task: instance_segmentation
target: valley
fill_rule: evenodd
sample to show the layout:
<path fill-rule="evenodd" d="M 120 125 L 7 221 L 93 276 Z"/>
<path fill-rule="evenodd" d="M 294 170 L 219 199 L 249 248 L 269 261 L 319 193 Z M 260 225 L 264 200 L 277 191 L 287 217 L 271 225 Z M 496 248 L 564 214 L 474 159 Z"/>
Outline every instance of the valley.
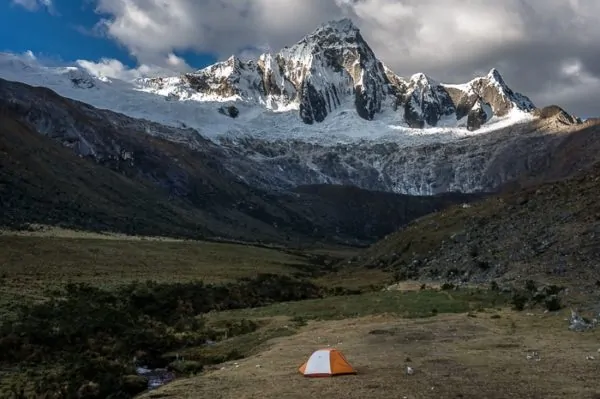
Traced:
<path fill-rule="evenodd" d="M 528 97 L 510 89 L 496 68 L 463 84 L 443 84 L 420 72 L 404 79 L 382 63 L 349 18 L 326 23 L 292 45 L 247 61 L 236 56 L 182 75 L 137 78 L 126 81 L 91 73 L 82 65 L 50 66 L 25 55 L 0 52 L 0 398 L 210 398 L 340 396 L 351 398 L 507 398 L 600 397 L 595 379 L 600 365 L 597 322 L 600 317 L 600 206 L 600 124 L 598 119 L 583 120 L 554 105 L 537 108 Z M 358 375 L 316 380 L 302 378 L 296 369 L 316 348 L 337 346 L 357 369 Z M 590 328 L 580 333 L 569 329 L 572 308 L 585 317 Z M 156 387 L 144 369 L 177 377 Z"/>
<path fill-rule="evenodd" d="M 389 290 L 381 290 L 394 281 L 393 273 L 346 265 L 346 260 L 362 253 L 352 248 L 322 248 L 290 253 L 284 249 L 142 237 L 137 238 L 47 229 L 36 232 L 2 232 L 2 267 L 2 331 L 19 331 L 30 343 L 14 353 L 17 337 L 5 334 L 0 342 L 3 348 L 1 397 L 34 397 L 43 392 L 67 397 L 84 394 L 91 398 L 118 391 L 123 395 L 141 392 L 140 398 L 231 397 L 250 395 L 299 397 L 325 391 L 331 395 L 430 398 L 438 396 L 503 398 L 509 395 L 556 398 L 569 394 L 593 398 L 598 392 L 593 379 L 598 370 L 596 361 L 586 359 L 597 356 L 598 329 L 582 333 L 568 331 L 568 306 L 549 314 L 536 304 L 524 311 L 514 310 L 514 291 L 498 292 L 485 285 L 441 289 L 439 284 L 406 281 Z M 331 345 L 343 351 L 358 372 L 357 376 L 337 377 L 330 381 L 301 378 L 296 369 L 313 349 Z M 228 301 L 245 300 L 231 310 L 200 310 L 206 287 L 199 280 L 229 288 Z M 178 379 L 146 393 L 146 379 L 135 375 L 134 354 L 140 365 L 171 368 Z M 240 278 L 250 278 L 258 290 L 253 296 L 239 297 L 232 291 L 242 289 Z M 129 327 L 122 313 L 136 311 L 151 317 L 152 325 L 142 319 Z M 588 305 L 591 296 L 561 295 L 562 304 Z M 111 294 L 119 301 L 135 301 L 138 311 L 112 303 Z M 18 367 L 7 367 L 7 359 L 28 356 Z M 47 333 L 48 343 L 42 340 L 49 325 L 62 326 Z M 329 294 L 316 286 L 339 289 Z M 69 350 L 82 351 L 85 355 L 69 356 Z M 407 376 L 407 366 L 416 371 Z M 592 315 L 589 308 L 581 314 Z"/>

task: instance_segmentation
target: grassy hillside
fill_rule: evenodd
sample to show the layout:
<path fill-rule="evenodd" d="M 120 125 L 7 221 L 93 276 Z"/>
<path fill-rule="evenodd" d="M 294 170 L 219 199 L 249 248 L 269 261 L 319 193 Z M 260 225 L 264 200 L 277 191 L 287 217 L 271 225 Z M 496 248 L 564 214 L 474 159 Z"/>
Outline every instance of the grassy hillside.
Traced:
<path fill-rule="evenodd" d="M 209 219 L 200 213 L 175 201 L 168 201 L 160 190 L 147 184 L 129 179 L 122 175 L 78 157 L 70 150 L 58 145 L 34 131 L 28 126 L 0 112 L 0 195 L 3 210 L 0 214 L 0 226 L 20 226 L 24 223 L 37 223 L 94 230 L 114 230 L 126 233 L 199 237 L 210 234 Z"/>
<path fill-rule="evenodd" d="M 143 395 L 144 399 L 205 397 L 225 399 L 247 397 L 300 399 L 310 397 L 322 397 L 358 399 L 369 398 L 417 398 L 421 399 L 452 398 L 478 399 L 533 398 L 557 399 L 567 397 L 592 399 L 600 397 L 600 390 L 597 384 L 598 360 L 585 360 L 589 356 L 597 357 L 599 330 L 584 334 L 569 332 L 563 319 L 569 313 L 528 316 L 523 313 L 489 310 L 480 312 L 441 315 L 429 318 L 402 318 L 395 315 L 366 316 L 333 321 L 329 320 L 309 322 L 306 326 L 298 328 L 285 321 L 297 334 L 282 334 L 260 346 L 258 352 L 243 360 L 233 360 L 209 369 L 201 375 L 182 379 Z M 357 371 L 357 375 L 321 379 L 303 378 L 297 370 L 313 351 L 329 345 L 338 348 Z M 408 365 L 415 371 L 411 376 L 406 373 Z M 241 344 L 240 340 L 230 340 L 231 344 Z"/>
<path fill-rule="evenodd" d="M 349 267 L 384 269 L 395 273 L 399 279 L 421 279 L 478 281 L 483 282 L 495 279 L 522 280 L 529 278 L 552 282 L 562 282 L 590 287 L 600 283 L 600 203 L 597 199 L 600 188 L 600 166 L 596 165 L 593 169 L 568 180 L 544 185 L 489 199 L 466 206 L 455 206 L 443 211 L 423 217 L 411 223 L 408 227 L 388 236 L 351 261 Z"/>
<path fill-rule="evenodd" d="M 88 283 L 98 287 L 113 288 L 136 281 L 152 280 L 161 283 L 184 283 L 201 280 L 206 283 L 223 283 L 264 273 L 312 278 L 316 281 L 327 270 L 327 266 L 355 253 L 353 249 L 328 249 L 289 252 L 281 249 L 272 249 L 246 245 L 170 239 L 100 236 L 87 233 L 70 232 L 56 235 L 31 233 L 18 235 L 9 232 L 0 235 L 0 301 L 13 302 L 29 298 L 41 298 L 50 290 L 63 287 L 69 283 Z M 381 275 L 378 281 L 371 280 L 363 281 L 358 285 L 368 285 L 374 282 L 381 284 L 389 275 Z M 348 286 L 357 287 L 352 275 L 347 275 Z M 345 285 L 346 279 L 338 279 L 336 285 Z"/>

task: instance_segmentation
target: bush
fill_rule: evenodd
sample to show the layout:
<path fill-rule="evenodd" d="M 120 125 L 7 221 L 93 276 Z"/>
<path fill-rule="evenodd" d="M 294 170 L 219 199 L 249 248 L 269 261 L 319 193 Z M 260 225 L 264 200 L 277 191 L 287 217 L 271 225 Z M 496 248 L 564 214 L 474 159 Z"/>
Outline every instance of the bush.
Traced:
<path fill-rule="evenodd" d="M 289 320 L 296 325 L 298 327 L 306 326 L 307 325 L 307 321 L 304 317 L 298 316 L 295 316 Z"/>
<path fill-rule="evenodd" d="M 527 280 L 525 283 L 525 289 L 530 292 L 534 292 L 537 291 L 537 287 L 536 283 L 532 280 Z"/>
<path fill-rule="evenodd" d="M 490 290 L 494 292 L 499 292 L 500 290 L 500 288 L 497 282 L 496 281 L 492 281 L 490 284 Z"/>
<path fill-rule="evenodd" d="M 393 278 L 394 282 L 400 282 L 405 281 L 409 279 L 409 275 L 407 271 L 403 269 L 395 272 L 394 273 Z"/>
<path fill-rule="evenodd" d="M 68 284 L 62 292 L 49 293 L 50 297 L 46 302 L 23 305 L 17 308 L 14 322 L 0 324 L 0 367 L 12 369 L 19 365 L 38 371 L 27 379 L 28 388 L 45 397 L 83 397 L 130 398 L 141 384 L 141 379 L 134 379 L 135 370 L 132 361 L 134 357 L 150 368 L 165 367 L 169 362 L 162 355 L 185 347 L 204 344 L 208 338 L 215 339 L 255 332 L 259 325 L 246 319 L 225 324 L 225 332 L 208 328 L 199 316 L 210 311 L 262 306 L 276 302 L 292 301 L 322 297 L 328 291 L 307 281 L 276 275 L 263 274 L 258 276 L 221 286 L 207 285 L 201 282 L 162 284 L 151 282 L 129 284 L 114 291 L 108 291 L 84 284 Z M 186 372 L 197 372 L 202 368 L 193 362 L 175 365 Z M 212 359 L 199 359 L 204 365 Z M 239 355 L 232 350 L 231 356 Z"/>
<path fill-rule="evenodd" d="M 478 268 L 485 271 L 485 270 L 489 270 L 491 268 L 491 264 L 490 266 L 489 262 L 482 260 L 478 260 L 475 262 Z"/>
<path fill-rule="evenodd" d="M 204 366 L 201 362 L 195 361 L 191 361 L 177 360 L 169 364 L 169 368 L 177 373 L 180 373 L 186 375 L 193 375 L 202 372 Z"/>
<path fill-rule="evenodd" d="M 447 290 L 451 290 L 455 289 L 455 285 L 451 283 L 447 283 L 447 282 L 443 284 L 442 283 L 441 290 L 445 291 Z"/>
<path fill-rule="evenodd" d="M 518 311 L 523 311 L 528 301 L 528 296 L 521 292 L 514 292 L 511 299 L 511 305 L 512 303 L 514 309 Z"/>
<path fill-rule="evenodd" d="M 551 295 L 545 299 L 545 306 L 548 311 L 557 311 L 561 309 L 562 307 L 560 299 L 557 295 Z"/>

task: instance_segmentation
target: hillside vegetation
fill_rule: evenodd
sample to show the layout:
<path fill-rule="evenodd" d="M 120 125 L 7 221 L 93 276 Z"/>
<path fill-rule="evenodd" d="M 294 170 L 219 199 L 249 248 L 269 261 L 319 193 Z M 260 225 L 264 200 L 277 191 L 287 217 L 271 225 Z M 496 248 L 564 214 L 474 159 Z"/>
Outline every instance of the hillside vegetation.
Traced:
<path fill-rule="evenodd" d="M 454 281 L 488 282 L 495 279 L 506 280 L 534 279 L 550 282 L 561 282 L 584 287 L 593 287 L 600 282 L 600 203 L 597 199 L 600 188 L 600 164 L 590 170 L 583 172 L 571 179 L 530 188 L 463 206 L 457 206 L 420 218 L 399 231 L 388 236 L 350 261 L 350 267 L 383 269 L 395 273 L 398 280 L 412 279 Z"/>

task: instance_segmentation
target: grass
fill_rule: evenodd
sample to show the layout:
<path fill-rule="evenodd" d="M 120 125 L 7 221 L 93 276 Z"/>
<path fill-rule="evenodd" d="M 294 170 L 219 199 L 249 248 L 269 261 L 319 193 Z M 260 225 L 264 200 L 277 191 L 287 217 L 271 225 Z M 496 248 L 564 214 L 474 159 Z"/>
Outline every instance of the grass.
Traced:
<path fill-rule="evenodd" d="M 280 303 L 264 307 L 207 314 L 208 319 L 213 322 L 220 320 L 253 319 L 260 319 L 284 316 L 292 319 L 315 320 L 335 320 L 361 317 L 379 314 L 391 314 L 403 317 L 412 318 L 428 317 L 440 313 L 461 313 L 486 308 L 502 306 L 506 304 L 509 298 L 504 295 L 482 290 L 470 290 L 446 292 L 442 291 L 427 290 L 409 292 L 391 291 L 371 292 L 360 295 L 332 297 L 314 300 L 307 300 L 295 302 Z"/>
<path fill-rule="evenodd" d="M 267 348 L 266 342 L 276 338 L 292 336 L 298 332 L 299 323 L 291 323 L 278 317 L 273 319 L 262 322 L 257 330 L 249 333 L 237 336 L 218 342 L 211 346 L 193 347 L 181 350 L 177 354 L 187 360 L 193 360 L 201 359 L 209 364 L 218 364 L 233 360 L 237 360 L 254 355 Z"/>
<path fill-rule="evenodd" d="M 206 397 L 222 399 L 245 397 L 276 398 L 339 397 L 350 398 L 483 398 L 496 399 L 512 397 L 557 399 L 565 397 L 594 398 L 600 393 L 597 383 L 598 361 L 585 360 L 588 354 L 597 355 L 599 331 L 580 334 L 569 331 L 563 318 L 569 313 L 528 315 L 509 311 L 477 313 L 477 317 L 469 317 L 465 314 L 450 314 L 427 318 L 406 319 L 393 315 L 368 316 L 357 319 L 329 320 L 309 323 L 295 335 L 274 339 L 258 353 L 245 359 L 227 362 L 201 376 L 178 380 L 155 391 L 144 394 L 141 398 L 191 398 Z M 303 378 L 296 370 L 314 350 L 333 345 L 341 350 L 358 372 L 356 376 L 316 379 Z M 527 354 L 534 351 L 540 353 L 540 361 L 527 359 Z M 408 364 L 416 371 L 413 375 L 405 375 Z"/>
<path fill-rule="evenodd" d="M 425 318 L 434 316 L 439 313 L 462 313 L 494 307 L 502 306 L 508 302 L 509 297 L 486 291 L 467 290 L 451 292 L 433 291 L 414 291 L 408 292 L 390 291 L 374 292 L 351 296 L 327 297 L 322 299 L 280 303 L 258 308 L 216 312 L 212 312 L 204 316 L 208 326 L 217 329 L 222 328 L 232 322 L 252 320 L 262 325 L 256 331 L 216 343 L 214 346 L 193 348 L 180 353 L 187 358 L 234 359 L 249 357 L 269 347 L 265 345 L 270 339 L 292 336 L 308 323 L 316 321 L 349 319 L 375 315 L 393 315 L 406 318 Z"/>
<path fill-rule="evenodd" d="M 134 281 L 150 279 L 159 282 L 185 282 L 193 280 L 202 280 L 208 283 L 219 283 L 256 275 L 260 272 L 289 275 L 297 272 L 296 265 L 306 265 L 306 259 L 276 250 L 240 245 L 194 241 L 122 240 L 90 238 L 13 236 L 0 236 L 0 277 L 3 283 L 1 289 L 5 296 L 16 294 L 42 295 L 47 288 L 54 288 L 68 282 L 83 282 L 105 287 L 109 287 Z"/>
<path fill-rule="evenodd" d="M 285 275 L 305 274 L 312 282 L 330 287 L 337 285 L 352 288 L 383 284 L 390 276 L 380 271 L 361 268 L 332 268 L 332 260 L 353 256 L 353 251 L 348 249 L 308 249 L 304 252 L 286 252 L 282 250 L 232 244 L 146 238 L 125 239 L 112 236 L 63 232 L 58 236 L 47 234 L 0 235 L 0 276 L 3 282 L 0 300 L 7 304 L 42 298 L 49 288 L 57 288 L 69 282 L 85 282 L 108 290 L 136 280 L 152 280 L 162 283 L 183 283 L 201 279 L 208 283 L 228 283 L 240 278 L 255 276 L 258 272 Z M 180 376 L 188 376 L 158 391 L 174 397 L 237 397 L 249 394 L 261 384 L 265 386 L 267 398 L 279 385 L 272 382 L 245 380 L 250 362 L 254 373 L 272 370 L 276 373 L 294 371 L 314 347 L 351 341 L 342 333 L 328 339 L 329 328 L 344 325 L 348 334 L 355 328 L 363 331 L 363 320 L 384 319 L 404 323 L 407 319 L 436 320 L 443 314 L 458 314 L 474 323 L 484 319 L 504 323 L 508 321 L 504 316 L 497 320 L 478 310 L 503 307 L 510 298 L 488 290 L 467 289 L 451 291 L 416 290 L 404 291 L 374 291 L 357 295 L 281 303 L 250 309 L 208 312 L 198 320 L 206 331 L 232 331 L 230 337 L 210 345 L 186 344 L 164 354 L 169 359 L 176 354 L 182 357 Z M 284 365 L 270 355 L 275 348 L 285 348 L 306 338 L 306 332 L 311 330 L 320 325 L 309 346 L 302 344 L 286 358 L 290 365 Z M 228 382 L 224 387 L 212 379 L 223 368 L 238 370 L 243 378 Z M 294 397 L 297 382 L 291 381 L 287 391 L 279 396 Z M 283 285 L 269 285 L 274 293 L 284 290 Z M 390 329 L 390 326 L 378 325 L 369 331 Z M 249 324 L 252 328 L 242 331 L 235 327 Z M 367 334 L 369 343 L 381 334 Z M 383 333 L 386 340 L 399 331 Z M 192 377 L 203 368 L 202 377 Z M 156 298 L 169 299 L 158 292 Z M 349 391 L 347 397 L 358 397 Z M 238 385 L 249 383 L 248 389 Z M 193 380 L 197 387 L 188 387 Z M 377 384 L 385 386 L 387 380 Z"/>

